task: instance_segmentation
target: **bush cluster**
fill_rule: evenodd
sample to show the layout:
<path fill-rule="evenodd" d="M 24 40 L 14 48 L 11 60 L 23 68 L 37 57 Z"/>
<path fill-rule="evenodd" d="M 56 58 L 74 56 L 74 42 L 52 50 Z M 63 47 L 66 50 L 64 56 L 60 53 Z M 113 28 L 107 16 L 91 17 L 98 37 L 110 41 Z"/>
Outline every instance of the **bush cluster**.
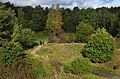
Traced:
<path fill-rule="evenodd" d="M 72 62 L 70 65 L 65 67 L 64 70 L 66 73 L 80 74 L 84 74 L 90 72 L 91 70 L 90 61 L 86 58 L 78 58 L 73 61 Z"/>
<path fill-rule="evenodd" d="M 107 32 L 106 31 L 103 27 L 102 29 L 98 29 L 95 34 L 92 34 L 86 46 L 85 47 L 85 48 L 83 52 L 83 56 L 88 58 L 92 61 L 98 63 L 106 62 L 107 61 L 111 60 L 112 57 L 114 53 L 115 49 L 116 46 L 114 45 L 116 45 L 113 37 Z"/>

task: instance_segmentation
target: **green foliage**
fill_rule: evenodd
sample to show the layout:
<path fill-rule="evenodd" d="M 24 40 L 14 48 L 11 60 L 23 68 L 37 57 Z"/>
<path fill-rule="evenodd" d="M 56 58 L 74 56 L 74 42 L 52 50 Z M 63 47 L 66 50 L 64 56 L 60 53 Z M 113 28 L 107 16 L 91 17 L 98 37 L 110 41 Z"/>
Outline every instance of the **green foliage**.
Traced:
<path fill-rule="evenodd" d="M 8 43 L 4 45 L 1 47 L 0 48 L 0 61 L 4 66 L 8 66 L 21 60 L 22 59 L 26 58 L 26 54 L 24 53 L 22 47 L 21 49 L 21 45 L 20 47 L 17 43 L 13 43 L 11 42 L 9 43 Z"/>
<path fill-rule="evenodd" d="M 55 36 L 57 32 L 58 33 L 61 29 L 62 23 L 62 16 L 60 10 L 59 5 L 57 5 L 55 10 L 53 5 L 53 7 L 49 9 L 48 17 L 46 23 L 46 29 L 50 35 Z"/>
<path fill-rule="evenodd" d="M 24 24 L 25 16 L 24 17 L 25 13 L 21 10 L 23 10 L 23 8 L 18 8 L 18 19 L 20 24 L 24 25 L 23 22 Z"/>
<path fill-rule="evenodd" d="M 80 16 L 80 9 L 78 7 L 74 7 L 74 9 L 72 9 L 74 10 L 68 9 L 63 10 L 63 26 L 62 27 L 65 31 L 66 32 L 71 33 L 75 33 L 76 32 L 76 28 L 79 24 L 80 18 L 83 18 L 81 17 Z"/>
<path fill-rule="evenodd" d="M 106 31 L 103 27 L 102 29 L 98 29 L 95 34 L 92 34 L 90 38 L 90 39 L 85 47 L 85 48 L 83 52 L 83 56 L 87 57 L 88 58 L 94 62 L 97 62 L 95 63 L 99 62 L 100 63 L 105 62 L 111 60 L 112 57 L 114 53 L 115 49 L 115 42 L 112 36 L 107 32 Z"/>
<path fill-rule="evenodd" d="M 20 25 L 16 22 L 13 29 L 13 35 L 11 36 L 12 38 L 13 43 L 14 42 L 18 42 L 21 35 L 22 27 L 22 25 Z"/>
<path fill-rule="evenodd" d="M 16 20 L 16 19 L 15 15 L 14 10 L 13 10 L 10 8 L 6 9 L 8 8 L 5 8 L 5 6 L 0 4 L 0 45 L 5 42 L 8 41 L 10 41 L 13 28 L 14 24 Z"/>
<path fill-rule="evenodd" d="M 80 23 L 76 30 L 76 41 L 79 42 L 87 42 L 91 34 L 94 33 L 94 29 L 93 26 L 89 25 L 88 23 L 80 22 Z"/>
<path fill-rule="evenodd" d="M 39 31 L 43 30 L 43 25 L 41 21 L 42 21 L 42 17 L 39 16 L 41 15 L 37 13 L 33 13 L 35 14 L 32 14 L 32 18 L 29 22 L 29 24 L 30 28 L 34 31 Z"/>
<path fill-rule="evenodd" d="M 40 75 L 44 75 L 42 73 L 43 71 L 38 71 L 40 72 L 36 71 L 42 69 L 40 70 L 44 70 L 43 69 L 42 65 L 38 64 L 40 65 L 37 65 L 31 61 L 34 61 L 32 60 L 28 57 L 25 59 L 19 60 L 18 62 L 14 63 L 13 63 L 7 67 L 2 66 L 2 65 L 0 62 L 1 67 L 0 68 L 1 72 L 0 70 L 0 78 L 3 79 L 21 79 L 19 78 L 26 79 L 37 79 Z"/>
<path fill-rule="evenodd" d="M 74 33 L 70 33 L 66 35 L 66 42 L 71 43 L 76 41 L 76 35 Z"/>
<path fill-rule="evenodd" d="M 29 47 L 31 47 L 34 41 L 33 41 L 35 36 L 35 32 L 31 31 L 33 30 L 27 29 L 23 29 L 21 32 L 20 40 L 19 40 L 22 45 L 24 48 Z"/>
<path fill-rule="evenodd" d="M 32 67 L 34 71 L 35 75 L 34 74 L 35 78 L 40 78 L 46 75 L 45 68 L 44 70 L 43 63 L 37 59 L 33 59 L 31 56 L 31 61 Z"/>
<path fill-rule="evenodd" d="M 70 72 L 74 74 L 83 74 L 87 73 L 91 71 L 90 61 L 86 58 L 80 58 L 76 59 L 73 61 L 72 62 L 69 66 L 65 67 L 64 70 L 66 73 L 70 73 Z"/>
<path fill-rule="evenodd" d="M 17 24 L 14 26 L 14 31 L 12 37 L 12 41 L 14 42 L 18 42 L 25 48 L 31 47 L 32 46 L 34 42 L 35 32 L 31 31 L 33 30 L 27 29 L 22 29 L 22 26 Z"/>
<path fill-rule="evenodd" d="M 28 56 L 26 54 L 23 50 L 19 44 L 20 43 L 15 43 L 11 42 L 9 43 L 8 43 L 4 45 L 1 47 L 0 48 L 0 78 L 3 79 L 9 79 L 7 78 L 17 79 L 21 78 L 26 79 L 35 79 L 45 75 L 45 72 L 41 62 L 39 62 L 36 60 L 32 59 Z"/>
<path fill-rule="evenodd" d="M 98 26 L 96 27 L 102 27 L 106 29 L 111 35 L 116 36 L 116 35 L 118 31 L 117 31 L 119 24 L 118 26 L 119 21 L 117 15 L 117 14 L 112 13 L 107 10 L 109 9 L 103 8 L 97 12 L 98 16 L 98 24 L 97 22 Z"/>
<path fill-rule="evenodd" d="M 68 8 L 66 9 L 62 8 L 58 11 L 61 11 L 62 18 L 63 18 L 62 22 L 63 22 L 62 28 L 63 28 L 65 32 L 71 33 L 75 33 L 76 32 L 76 28 L 79 24 L 79 22 L 86 21 L 91 25 L 96 27 L 95 28 L 95 29 L 103 27 L 112 35 L 115 36 L 118 34 L 120 27 L 119 21 L 120 19 L 120 14 L 119 7 L 109 8 L 103 7 L 95 9 L 91 8 L 83 9 L 79 9 L 78 7 L 74 7 L 73 10 L 72 10 Z M 16 14 L 16 16 L 17 16 L 19 20 L 22 24 L 24 28 L 29 28 L 33 30 L 39 32 L 37 31 L 41 31 L 45 30 L 46 24 L 47 23 L 48 27 L 50 24 L 50 26 L 55 25 L 59 26 L 60 22 L 58 25 L 58 20 L 55 13 L 55 11 L 56 13 L 55 8 L 51 14 L 50 13 L 50 9 L 46 7 L 44 10 L 40 5 L 34 7 L 34 8 L 30 6 L 25 6 L 17 7 L 12 4 L 11 5 L 8 1 L 8 3 L 2 3 L 6 5 L 6 10 L 9 6 L 10 7 L 15 10 Z M 48 20 L 47 14 L 50 18 L 48 22 L 45 22 Z M 50 22 L 52 22 L 53 21 L 52 18 L 57 18 L 55 19 L 54 19 L 54 24 Z M 49 31 L 51 30 L 46 30 L 49 32 L 50 32 L 54 31 L 55 33 L 55 30 Z M 56 29 L 54 28 L 46 27 L 49 29 Z M 59 16 L 59 13 L 57 13 L 57 16 Z M 4 15 L 4 13 L 1 14 Z M 54 16 L 56 17 L 51 17 Z"/>

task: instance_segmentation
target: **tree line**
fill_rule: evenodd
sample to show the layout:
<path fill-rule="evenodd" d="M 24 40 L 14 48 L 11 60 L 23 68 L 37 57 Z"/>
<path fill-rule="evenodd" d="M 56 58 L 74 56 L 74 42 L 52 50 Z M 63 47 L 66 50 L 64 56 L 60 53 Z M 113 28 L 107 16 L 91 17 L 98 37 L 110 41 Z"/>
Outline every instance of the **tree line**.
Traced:
<path fill-rule="evenodd" d="M 62 20 L 63 24 L 62 25 L 62 30 L 63 28 L 65 32 L 71 33 L 75 33 L 77 29 L 76 29 L 80 22 L 84 22 L 89 24 L 93 26 L 95 29 L 104 27 L 109 33 L 115 37 L 120 35 L 120 7 L 110 7 L 112 8 L 103 7 L 95 9 L 91 8 L 83 9 L 79 9 L 78 7 L 74 7 L 73 10 L 72 10 L 68 8 L 64 9 L 66 8 L 60 8 L 60 11 L 62 15 Z M 36 32 L 37 31 L 41 31 L 45 30 L 46 25 L 47 25 L 46 23 L 49 11 L 52 8 L 45 7 L 47 8 L 44 8 L 39 5 L 34 7 L 34 8 L 31 6 L 15 6 L 12 4 L 8 2 L 5 2 L 7 3 L 3 3 L 7 6 L 5 7 L 10 7 L 15 10 L 16 15 L 14 16 L 18 17 L 19 20 L 22 24 L 24 28 L 29 28 L 34 31 Z"/>

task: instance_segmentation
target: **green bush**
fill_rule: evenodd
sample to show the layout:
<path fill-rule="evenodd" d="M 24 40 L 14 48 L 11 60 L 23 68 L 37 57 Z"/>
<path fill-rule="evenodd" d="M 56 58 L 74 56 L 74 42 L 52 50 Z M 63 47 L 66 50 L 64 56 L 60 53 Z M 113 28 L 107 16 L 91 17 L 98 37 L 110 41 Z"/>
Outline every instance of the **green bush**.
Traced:
<path fill-rule="evenodd" d="M 0 48 L 0 67 L 1 65 L 0 70 L 1 70 L 3 71 L 0 71 L 1 75 L 1 78 L 4 79 L 9 79 L 7 78 L 15 79 L 19 79 L 21 77 L 28 79 L 30 79 L 30 77 L 33 77 L 34 71 L 32 70 L 32 66 L 30 65 L 28 59 L 27 61 L 27 56 L 25 52 L 23 50 L 19 43 L 15 43 L 11 42 L 5 44 L 1 47 Z"/>
<path fill-rule="evenodd" d="M 90 72 L 91 70 L 90 61 L 86 58 L 80 58 L 82 59 L 79 58 L 75 60 L 74 60 L 70 65 L 65 67 L 64 70 L 66 73 L 80 74 L 84 74 Z"/>
<path fill-rule="evenodd" d="M 106 31 L 103 27 L 102 29 L 98 29 L 95 34 L 92 34 L 86 46 L 85 47 L 84 51 L 83 52 L 83 56 L 88 58 L 92 61 L 98 63 L 106 62 L 107 61 L 111 60 L 112 57 L 114 53 L 115 49 L 116 45 L 115 47 L 115 42 L 112 36 L 107 32 Z"/>
<path fill-rule="evenodd" d="M 26 55 L 26 54 L 23 50 L 19 43 L 17 43 L 9 42 L 11 43 L 7 43 L 1 47 L 0 48 L 0 79 L 21 79 L 19 78 L 26 79 L 35 79 L 45 75 L 45 72 L 41 62 L 38 61 L 34 59 L 31 59 L 30 56 Z"/>

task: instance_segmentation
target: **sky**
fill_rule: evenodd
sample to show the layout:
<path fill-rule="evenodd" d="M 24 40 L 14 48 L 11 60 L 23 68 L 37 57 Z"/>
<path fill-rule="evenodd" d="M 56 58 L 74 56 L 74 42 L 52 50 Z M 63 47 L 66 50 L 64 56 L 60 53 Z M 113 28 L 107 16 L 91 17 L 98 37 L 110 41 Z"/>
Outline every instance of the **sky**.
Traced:
<path fill-rule="evenodd" d="M 53 3 L 54 5 L 58 3 L 59 3 L 61 7 L 69 8 L 73 9 L 71 8 L 78 6 L 80 8 L 89 8 L 89 7 L 93 8 L 104 7 L 102 6 L 107 7 L 113 7 L 111 6 L 115 7 L 120 6 L 120 0 L 0 0 L 0 1 L 5 2 L 9 1 L 10 2 L 14 4 L 16 6 L 34 6 L 32 7 L 39 5 L 41 5 L 43 7 L 50 7 Z"/>

